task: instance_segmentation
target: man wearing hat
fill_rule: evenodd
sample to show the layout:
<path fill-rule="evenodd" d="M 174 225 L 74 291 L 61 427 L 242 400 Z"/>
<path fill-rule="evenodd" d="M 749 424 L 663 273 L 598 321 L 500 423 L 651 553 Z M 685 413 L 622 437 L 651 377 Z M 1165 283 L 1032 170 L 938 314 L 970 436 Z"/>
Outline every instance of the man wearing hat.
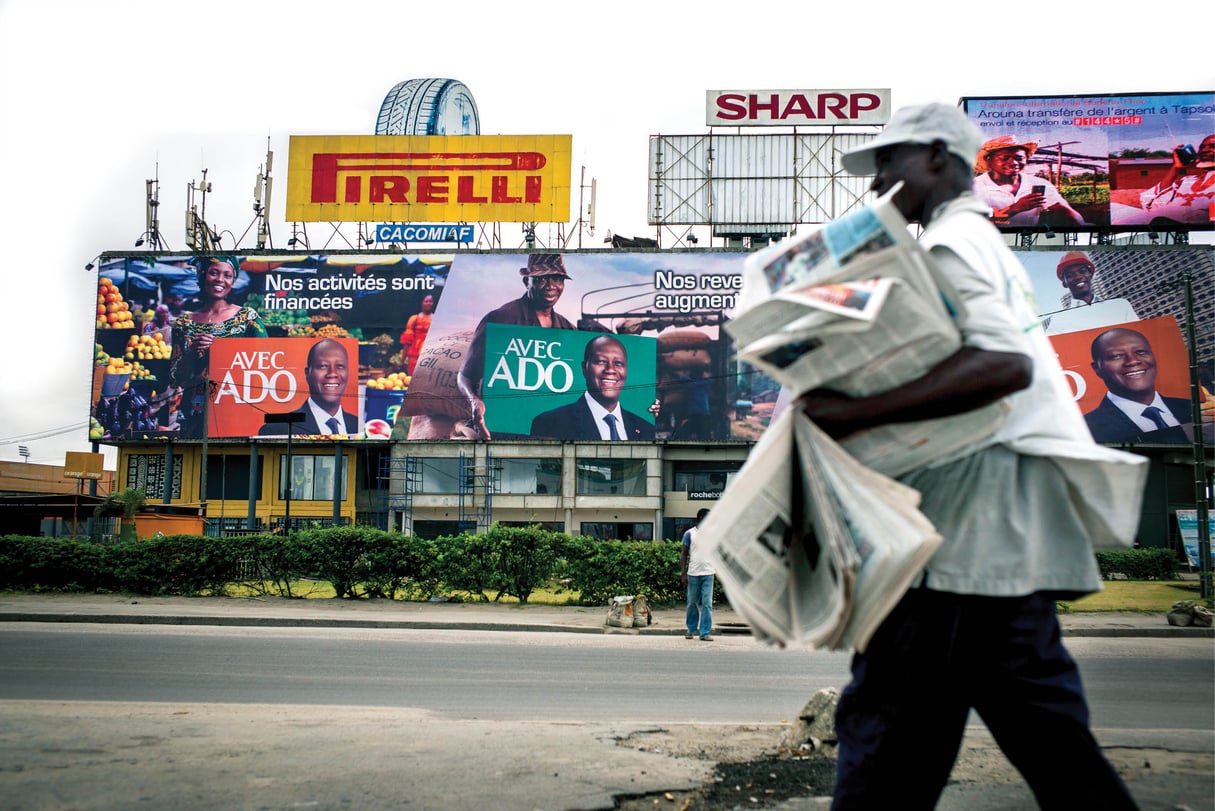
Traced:
<path fill-rule="evenodd" d="M 575 330 L 576 326 L 553 309 L 564 291 L 565 280 L 569 279 L 562 254 L 530 254 L 526 266 L 518 270 L 525 289 L 524 295 L 487 313 L 478 323 L 468 352 L 457 379 L 460 390 L 468 400 L 474 423 L 484 439 L 492 439 L 484 421 L 485 405 L 480 393 L 484 373 L 486 324 L 491 323 Z"/>
<path fill-rule="evenodd" d="M 1072 251 L 1066 253 L 1057 265 L 1056 274 L 1063 287 L 1069 291 L 1069 295 L 1064 297 L 1064 309 L 1049 314 L 1043 318 L 1042 323 L 1047 335 L 1060 334 L 1098 327 L 1111 326 L 1139 320 L 1138 316 L 1128 300 L 1123 298 L 1099 299 L 1095 294 L 1091 284 L 1096 269 L 1093 261 L 1082 251 Z"/>
<path fill-rule="evenodd" d="M 992 218 L 998 225 L 1032 227 L 1046 224 L 1064 226 L 1068 224 L 1086 225 L 1082 216 L 1072 208 L 1050 182 L 1037 176 L 1025 177 L 1022 173 L 1037 148 L 1037 142 L 1021 142 L 1009 134 L 985 141 L 979 150 L 975 165 L 974 191 L 978 197 L 992 209 Z M 1040 222 L 1045 214 L 1045 222 Z"/>
<path fill-rule="evenodd" d="M 1004 399 L 1010 412 L 994 435 L 901 479 L 921 493 L 920 508 L 944 540 L 852 665 L 852 680 L 840 696 L 835 721 L 839 752 L 833 809 L 932 809 L 949 777 L 972 709 L 978 713 L 1044 808 L 1134 809 L 1136 805 L 1089 729 L 1089 714 L 1077 666 L 1062 644 L 1055 602 L 1100 590 L 1101 580 L 1092 550 L 1093 538 L 1130 544 L 1138 525 L 1146 460 L 1094 443 L 1035 311 L 1027 275 L 973 193 L 973 167 L 983 137 L 956 106 L 933 104 L 899 109 L 879 136 L 842 156 L 846 171 L 874 177 L 871 189 L 878 194 L 894 191 L 892 202 L 908 221 L 925 226 L 920 238 L 956 323 L 963 346 L 919 379 L 871 396 L 853 398 L 822 389 L 798 398 L 810 419 L 834 437 L 842 437 L 878 425 L 952 416 Z"/>

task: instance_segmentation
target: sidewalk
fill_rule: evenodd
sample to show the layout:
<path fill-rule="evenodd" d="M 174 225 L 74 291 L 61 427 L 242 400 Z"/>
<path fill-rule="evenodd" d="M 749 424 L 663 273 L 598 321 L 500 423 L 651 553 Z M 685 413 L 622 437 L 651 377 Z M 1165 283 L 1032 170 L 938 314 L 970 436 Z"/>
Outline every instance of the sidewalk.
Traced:
<path fill-rule="evenodd" d="M 625 629 L 606 627 L 607 607 L 437 602 L 424 603 L 370 600 L 199 597 L 134 597 L 117 595 L 0 593 L 0 622 L 52 622 L 290 627 L 298 626 L 520 631 L 660 635 L 684 634 L 684 607 L 653 608 L 653 624 L 643 628 Z M 1170 627 L 1164 614 L 1118 613 L 1065 613 L 1059 616 L 1065 637 L 1215 637 L 1215 628 Z M 749 635 L 749 628 L 728 605 L 714 606 L 714 635 Z"/>

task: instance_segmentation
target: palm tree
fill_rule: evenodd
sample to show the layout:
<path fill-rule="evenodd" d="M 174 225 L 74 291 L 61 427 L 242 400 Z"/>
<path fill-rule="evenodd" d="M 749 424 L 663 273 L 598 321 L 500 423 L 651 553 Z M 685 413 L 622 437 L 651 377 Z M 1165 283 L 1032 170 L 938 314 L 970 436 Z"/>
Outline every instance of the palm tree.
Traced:
<path fill-rule="evenodd" d="M 117 510 L 121 511 L 119 540 L 126 541 L 133 540 L 135 531 L 135 517 L 146 502 L 146 492 L 140 488 L 126 488 L 120 492 L 107 495 L 99 505 L 95 508 L 94 517 L 99 517 L 105 513 L 111 513 Z"/>

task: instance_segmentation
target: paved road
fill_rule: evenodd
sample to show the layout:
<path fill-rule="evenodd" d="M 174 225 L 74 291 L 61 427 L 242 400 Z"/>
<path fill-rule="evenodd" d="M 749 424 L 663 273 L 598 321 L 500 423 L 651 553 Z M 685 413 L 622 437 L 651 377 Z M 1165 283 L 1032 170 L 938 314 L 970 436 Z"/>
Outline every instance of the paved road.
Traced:
<path fill-rule="evenodd" d="M 737 732 L 738 722 L 776 726 L 820 686 L 839 685 L 847 668 L 845 655 L 767 650 L 745 636 L 720 635 L 714 644 L 683 640 L 682 635 L 623 635 L 356 628 L 192 627 L 21 622 L 0 624 L 0 792 L 8 808 L 183 808 L 613 808 L 613 796 L 689 789 L 708 776 L 712 762 L 616 744 L 677 723 L 692 723 L 708 739 Z M 1186 638 L 1076 639 L 1069 643 L 1084 670 L 1101 739 L 1107 745 L 1181 747 L 1212 758 L 1212 645 L 1204 636 Z M 1177 690 L 1178 684 L 1203 684 L 1205 691 Z"/>

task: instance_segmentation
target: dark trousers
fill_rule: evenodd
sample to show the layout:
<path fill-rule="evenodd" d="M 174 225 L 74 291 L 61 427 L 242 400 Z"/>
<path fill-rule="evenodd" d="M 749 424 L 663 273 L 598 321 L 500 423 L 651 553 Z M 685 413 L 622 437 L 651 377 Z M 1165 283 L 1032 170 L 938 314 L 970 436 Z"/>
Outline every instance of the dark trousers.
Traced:
<path fill-rule="evenodd" d="M 1137 808 L 1125 785 L 1103 755 L 1089 728 L 1089 715 L 1077 666 L 1062 644 L 1053 598 L 1045 593 L 1016 598 L 976 597 L 912 588 L 874 635 L 864 653 L 853 657 L 851 682 L 842 693 L 837 709 L 836 732 L 840 743 L 834 810 L 873 809 L 934 809 L 957 758 L 970 709 L 978 713 L 1007 757 L 1027 781 L 1041 809 L 1100 809 L 1108 811 Z"/>

